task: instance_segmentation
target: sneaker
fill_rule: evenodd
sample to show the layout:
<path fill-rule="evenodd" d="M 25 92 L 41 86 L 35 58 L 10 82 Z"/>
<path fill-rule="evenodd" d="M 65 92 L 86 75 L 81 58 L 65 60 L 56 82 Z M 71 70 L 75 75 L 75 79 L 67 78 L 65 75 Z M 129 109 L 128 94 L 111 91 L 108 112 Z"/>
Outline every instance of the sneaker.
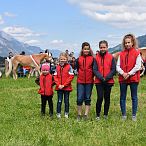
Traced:
<path fill-rule="evenodd" d="M 106 115 L 104 115 L 104 119 L 107 120 L 108 118 L 108 116 Z"/>
<path fill-rule="evenodd" d="M 65 118 L 69 119 L 67 118 L 69 117 L 68 113 L 65 113 Z"/>
<path fill-rule="evenodd" d="M 57 118 L 60 119 L 61 118 L 61 114 L 59 113 L 57 113 Z"/>
<path fill-rule="evenodd" d="M 136 116 L 132 116 L 132 121 L 136 121 L 137 120 Z"/>
<path fill-rule="evenodd" d="M 77 121 L 81 121 L 82 118 L 81 115 L 78 115 L 77 117 Z"/>
<path fill-rule="evenodd" d="M 100 118 L 98 115 L 96 118 L 97 121 L 101 119 Z"/>
<path fill-rule="evenodd" d="M 88 116 L 86 115 L 83 116 L 84 121 L 88 120 Z"/>
<path fill-rule="evenodd" d="M 124 121 L 127 119 L 127 116 L 123 115 L 122 118 L 123 122 Z"/>

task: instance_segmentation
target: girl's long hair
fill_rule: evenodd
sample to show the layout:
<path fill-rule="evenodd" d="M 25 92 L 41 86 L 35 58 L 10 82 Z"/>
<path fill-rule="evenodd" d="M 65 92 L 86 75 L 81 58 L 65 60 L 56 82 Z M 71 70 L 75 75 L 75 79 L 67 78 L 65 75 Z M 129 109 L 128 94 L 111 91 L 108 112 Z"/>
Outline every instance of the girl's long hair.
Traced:
<path fill-rule="evenodd" d="M 132 47 L 136 49 L 138 49 L 138 43 L 136 37 L 132 34 L 128 34 L 124 36 L 122 43 L 122 50 L 125 50 L 125 39 L 129 38 L 129 40 L 130 38 L 133 44 L 133 46 Z"/>
<path fill-rule="evenodd" d="M 83 44 L 82 42 L 82 48 L 79 56 L 83 56 L 83 49 L 85 46 L 89 46 L 90 52 L 89 51 L 89 56 L 93 56 L 93 52 L 91 48 L 89 43 L 88 42 L 84 42 Z"/>

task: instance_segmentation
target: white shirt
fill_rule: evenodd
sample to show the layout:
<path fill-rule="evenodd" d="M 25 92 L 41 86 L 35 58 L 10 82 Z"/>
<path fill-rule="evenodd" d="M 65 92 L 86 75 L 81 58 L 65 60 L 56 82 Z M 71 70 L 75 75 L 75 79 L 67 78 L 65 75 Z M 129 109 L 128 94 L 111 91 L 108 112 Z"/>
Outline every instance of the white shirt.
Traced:
<path fill-rule="evenodd" d="M 131 69 L 132 70 L 127 73 L 130 75 L 130 76 L 135 74 L 135 73 L 141 69 L 141 65 L 142 59 L 140 55 L 141 54 L 139 54 L 136 59 L 136 63 L 135 66 Z M 121 68 L 120 65 L 120 57 L 119 55 L 117 62 L 116 69 L 118 73 L 122 75 L 124 72 Z"/>

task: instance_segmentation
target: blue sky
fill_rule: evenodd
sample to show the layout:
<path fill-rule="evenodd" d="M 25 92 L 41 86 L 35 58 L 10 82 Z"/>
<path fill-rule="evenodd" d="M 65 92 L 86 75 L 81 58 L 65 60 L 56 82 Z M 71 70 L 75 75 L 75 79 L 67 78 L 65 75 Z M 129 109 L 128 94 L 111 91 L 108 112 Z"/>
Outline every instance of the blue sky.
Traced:
<path fill-rule="evenodd" d="M 123 36 L 128 33 L 132 33 L 138 36 L 146 34 L 146 5 L 145 0 L 132 0 L 126 1 L 108 0 L 11 0 L 13 1 L 7 0 L 4 1 L 0 0 L 0 29 L 11 35 L 22 42 L 29 43 L 27 44 L 39 46 L 43 49 L 58 49 L 63 50 L 67 49 L 76 52 L 80 50 L 82 42 L 87 41 L 90 43 L 94 51 L 98 49 L 98 42 L 104 39 L 109 42 L 109 47 L 112 47 L 120 43 L 121 43 Z"/>

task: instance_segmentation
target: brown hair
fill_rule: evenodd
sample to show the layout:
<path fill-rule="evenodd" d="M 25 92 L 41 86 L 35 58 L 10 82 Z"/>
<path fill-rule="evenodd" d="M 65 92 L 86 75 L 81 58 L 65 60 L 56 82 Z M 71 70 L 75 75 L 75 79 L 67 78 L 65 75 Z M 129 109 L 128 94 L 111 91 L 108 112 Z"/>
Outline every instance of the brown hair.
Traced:
<path fill-rule="evenodd" d="M 122 48 L 124 51 L 125 47 L 125 39 L 129 38 L 129 40 L 130 38 L 133 44 L 133 46 L 132 47 L 136 49 L 138 48 L 138 43 L 136 37 L 132 34 L 128 34 L 124 36 L 122 43 Z"/>
<path fill-rule="evenodd" d="M 101 44 L 106 44 L 107 48 L 108 46 L 108 42 L 105 40 L 103 40 L 99 42 L 99 49 Z"/>
<path fill-rule="evenodd" d="M 89 46 L 90 52 L 89 51 L 89 56 L 93 56 L 93 52 L 91 48 L 89 43 L 88 42 L 84 42 L 83 44 L 82 42 L 82 48 L 80 54 L 80 56 L 83 56 L 83 49 L 85 46 Z"/>

